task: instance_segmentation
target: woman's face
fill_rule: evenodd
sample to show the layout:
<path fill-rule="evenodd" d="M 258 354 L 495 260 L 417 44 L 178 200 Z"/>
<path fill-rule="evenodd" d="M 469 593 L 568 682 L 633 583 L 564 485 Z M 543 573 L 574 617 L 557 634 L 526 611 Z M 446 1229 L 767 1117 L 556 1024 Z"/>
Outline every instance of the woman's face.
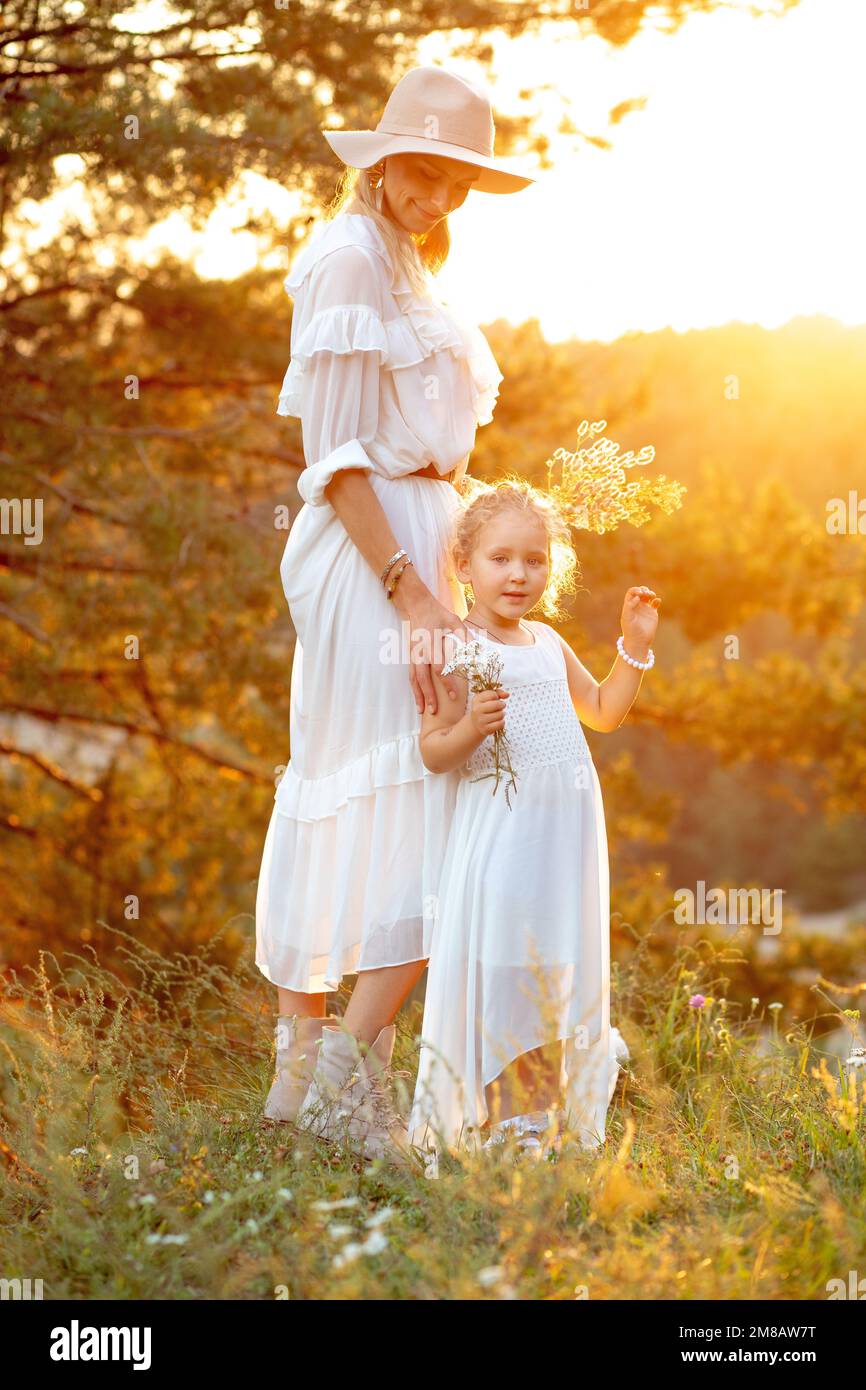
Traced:
<path fill-rule="evenodd" d="M 451 158 L 415 153 L 389 155 L 384 161 L 383 211 L 409 233 L 424 234 L 462 204 L 471 188 L 480 176 L 480 170 L 475 166 Z"/>

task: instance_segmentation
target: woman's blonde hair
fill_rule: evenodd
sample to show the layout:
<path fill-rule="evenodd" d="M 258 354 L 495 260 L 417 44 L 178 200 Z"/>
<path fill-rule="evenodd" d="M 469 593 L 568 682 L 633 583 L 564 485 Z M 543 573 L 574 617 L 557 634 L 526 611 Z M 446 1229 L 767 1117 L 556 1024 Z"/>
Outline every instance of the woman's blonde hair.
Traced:
<path fill-rule="evenodd" d="M 429 289 L 429 275 L 437 273 L 449 256 L 451 240 L 446 218 L 441 219 L 428 232 L 416 234 L 407 232 L 381 211 L 376 202 L 375 190 L 371 179 L 375 180 L 384 161 L 378 165 L 365 170 L 346 167 L 339 180 L 334 197 L 326 210 L 326 220 L 330 221 L 354 202 L 356 210 L 368 216 L 374 221 L 380 232 L 394 264 L 403 268 L 414 291 L 423 296 Z"/>
<path fill-rule="evenodd" d="M 537 607 L 550 621 L 562 617 L 561 596 L 575 591 L 575 581 L 579 574 L 579 561 L 571 538 L 572 534 L 569 523 L 550 495 L 517 474 L 510 473 L 495 483 L 488 484 L 476 479 L 464 478 L 461 493 L 464 505 L 458 516 L 451 536 L 450 553 L 452 564 L 467 563 L 479 542 L 482 528 L 507 509 L 540 522 L 546 532 L 550 568 L 548 582 Z"/>

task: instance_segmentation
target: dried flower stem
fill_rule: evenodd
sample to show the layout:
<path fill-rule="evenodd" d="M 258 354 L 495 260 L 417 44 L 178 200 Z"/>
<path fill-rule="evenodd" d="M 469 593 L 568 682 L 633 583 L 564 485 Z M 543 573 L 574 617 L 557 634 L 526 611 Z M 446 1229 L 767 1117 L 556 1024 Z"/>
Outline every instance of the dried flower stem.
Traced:
<path fill-rule="evenodd" d="M 446 675 L 455 672 L 464 676 L 468 681 L 473 692 L 499 688 L 503 669 L 501 660 L 492 651 L 485 654 L 480 640 L 474 639 L 468 643 L 460 644 L 451 660 L 443 666 L 441 674 Z M 508 794 L 512 788 L 516 791 L 516 775 L 510 760 L 510 745 L 504 729 L 493 732 L 493 746 L 494 772 L 485 773 L 469 779 L 474 782 L 493 778 L 495 783 L 492 794 L 496 794 L 503 772 L 508 774 L 509 779 L 505 787 L 505 796 L 508 809 L 512 809 Z"/>
<path fill-rule="evenodd" d="M 661 474 L 654 478 L 643 478 L 626 481 L 626 470 L 647 464 L 655 458 L 654 446 L 646 445 L 636 454 L 632 450 L 622 456 L 617 442 L 603 437 L 607 421 L 590 422 L 583 420 L 578 428 L 578 446 L 584 438 L 594 442 L 572 451 L 559 447 L 547 462 L 548 492 L 575 528 L 602 533 L 616 529 L 623 521 L 638 527 L 650 519 L 650 504 L 669 514 L 681 506 L 685 486 Z M 552 476 L 557 463 L 561 465 L 560 481 L 554 484 Z"/>

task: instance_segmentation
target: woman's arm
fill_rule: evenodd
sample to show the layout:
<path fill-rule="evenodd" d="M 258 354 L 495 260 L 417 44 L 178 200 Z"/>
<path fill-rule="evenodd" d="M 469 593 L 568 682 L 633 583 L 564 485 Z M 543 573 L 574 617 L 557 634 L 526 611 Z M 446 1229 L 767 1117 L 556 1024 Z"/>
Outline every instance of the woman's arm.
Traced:
<path fill-rule="evenodd" d="M 324 493 L 351 539 L 379 579 L 387 562 L 403 546 L 394 534 L 382 505 L 363 471 L 343 468 L 324 487 Z M 435 651 L 431 636 L 437 628 L 455 631 L 461 640 L 468 640 L 458 617 L 439 602 L 420 577 L 412 564 L 403 570 L 391 598 L 400 617 L 409 622 L 409 652 Z M 458 705 L 460 693 L 453 676 L 433 678 L 445 662 L 444 652 L 441 660 L 429 662 L 411 660 L 410 678 L 419 714 L 426 709 L 435 714 L 439 708 L 439 692 L 444 690 L 448 699 Z M 417 638 L 420 633 L 430 634 L 423 645 Z"/>
<path fill-rule="evenodd" d="M 305 467 L 298 481 L 299 492 L 308 506 L 331 506 L 378 581 L 388 560 L 403 546 L 403 539 L 394 535 L 382 505 L 365 474 L 375 470 L 366 448 L 375 437 L 379 426 L 382 360 L 388 342 L 382 320 L 385 309 L 382 285 L 363 248 L 345 245 L 324 257 L 312 270 L 306 296 L 292 330 L 293 356 L 302 367 L 301 414 Z M 430 672 L 444 665 L 444 659 L 437 661 L 436 630 L 455 630 L 464 640 L 467 636 L 457 615 L 437 601 L 413 566 L 407 566 L 397 582 L 392 599 L 397 614 L 409 623 L 409 678 L 418 711 L 438 703 Z M 458 699 L 451 677 L 443 682 L 451 701 Z"/>

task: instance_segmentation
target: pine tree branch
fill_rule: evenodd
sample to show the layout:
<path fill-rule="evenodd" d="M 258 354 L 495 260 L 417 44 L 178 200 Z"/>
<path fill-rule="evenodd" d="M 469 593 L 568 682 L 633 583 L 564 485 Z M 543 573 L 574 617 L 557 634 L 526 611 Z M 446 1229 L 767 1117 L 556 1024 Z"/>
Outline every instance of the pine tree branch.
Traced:
<path fill-rule="evenodd" d="M 99 727 L 123 730 L 133 736 L 145 737 L 157 743 L 181 750 L 227 773 L 261 784 L 272 784 L 272 777 L 238 765 L 208 750 L 172 735 L 134 721 L 115 718 L 94 713 L 54 710 L 41 706 L 12 702 L 3 704 L 3 713 L 19 713 L 53 724 L 69 723 L 94 725 Z"/>
<path fill-rule="evenodd" d="M 30 762 L 45 775 L 75 794 L 90 801 L 97 802 L 103 800 L 103 794 L 100 789 L 78 781 L 67 774 L 62 767 L 30 750 L 20 749 L 4 740 L 0 740 L 0 756 L 8 757 L 14 763 L 20 761 Z"/>

